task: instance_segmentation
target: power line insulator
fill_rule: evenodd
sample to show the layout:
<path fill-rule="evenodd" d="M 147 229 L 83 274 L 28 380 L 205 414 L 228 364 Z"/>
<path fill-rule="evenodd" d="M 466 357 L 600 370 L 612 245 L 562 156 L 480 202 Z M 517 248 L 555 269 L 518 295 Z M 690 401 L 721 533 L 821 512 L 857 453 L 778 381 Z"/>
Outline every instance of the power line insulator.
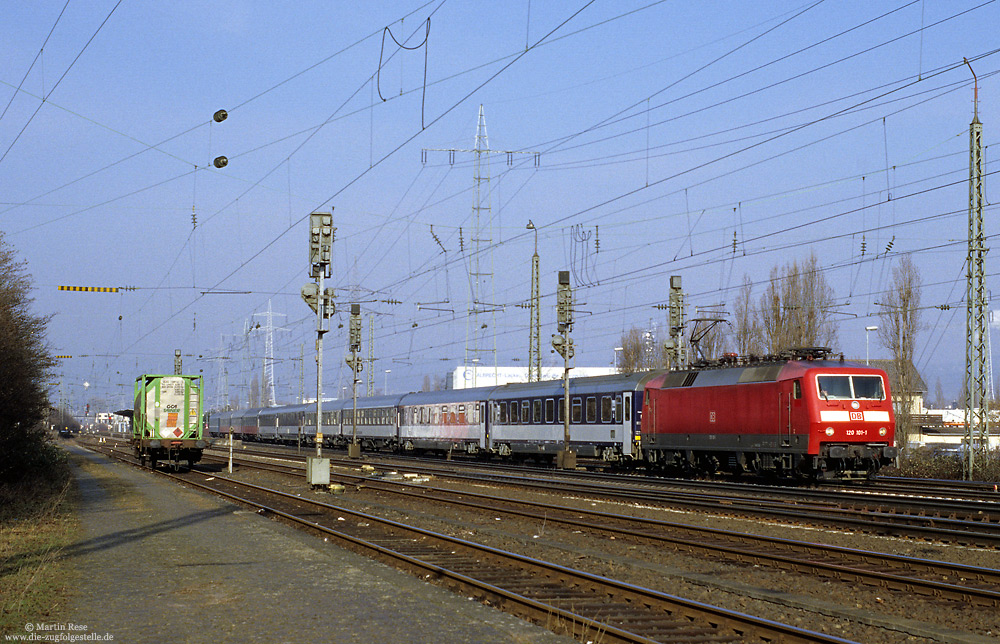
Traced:
<path fill-rule="evenodd" d="M 214 159 L 213 164 L 215 167 L 220 169 L 226 167 L 228 164 L 228 158 L 225 156 L 219 156 Z"/>
<path fill-rule="evenodd" d="M 220 123 L 227 119 L 228 115 L 228 111 L 221 109 L 214 113 L 213 118 L 214 122 Z"/>

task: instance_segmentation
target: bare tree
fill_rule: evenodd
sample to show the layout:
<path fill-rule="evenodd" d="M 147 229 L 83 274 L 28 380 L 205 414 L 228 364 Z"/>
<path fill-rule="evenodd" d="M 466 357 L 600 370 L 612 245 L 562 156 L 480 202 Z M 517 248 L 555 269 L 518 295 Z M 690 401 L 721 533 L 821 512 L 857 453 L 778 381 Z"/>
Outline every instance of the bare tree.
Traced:
<path fill-rule="evenodd" d="M 672 362 L 670 352 L 655 330 L 650 328 L 645 329 L 637 327 L 633 327 L 622 335 L 620 341 L 621 353 L 618 359 L 617 369 L 619 373 L 634 373 L 651 370 L 671 368 Z M 709 339 L 710 344 L 715 339 Z"/>
<path fill-rule="evenodd" d="M 935 402 L 934 404 L 936 408 L 940 409 L 944 408 L 946 403 L 940 378 L 937 378 L 935 385 Z"/>
<path fill-rule="evenodd" d="M 251 408 L 256 408 L 261 406 L 260 386 L 257 374 L 254 373 L 250 384 L 249 403 Z"/>
<path fill-rule="evenodd" d="M 878 335 L 882 344 L 890 353 L 893 363 L 890 376 L 895 401 L 897 444 L 903 446 L 907 444 L 912 428 L 912 408 L 918 377 L 913 363 L 917 334 L 920 328 L 920 304 L 922 283 L 919 271 L 909 255 L 904 255 L 893 268 L 890 290 L 880 305 Z"/>
<path fill-rule="evenodd" d="M 746 274 L 734 304 L 734 317 L 730 337 L 735 353 L 744 356 L 763 354 L 762 331 L 753 299 L 752 289 L 753 283 Z"/>
<path fill-rule="evenodd" d="M 768 284 L 760 300 L 757 312 L 760 328 L 760 339 L 764 350 L 769 353 L 777 353 L 795 347 L 820 346 L 834 346 L 836 342 L 836 323 L 832 315 L 834 304 L 833 289 L 827 284 L 814 252 L 801 265 L 795 260 L 785 266 L 772 268 Z"/>
<path fill-rule="evenodd" d="M 45 384 L 54 363 L 45 344 L 45 332 L 48 318 L 34 315 L 31 311 L 30 282 L 23 262 L 17 260 L 15 252 L 5 241 L 0 232 L 0 483 L 14 483 L 51 465 L 55 451 L 49 442 L 43 422 L 47 417 L 49 404 Z"/>
<path fill-rule="evenodd" d="M 637 327 L 633 327 L 621 336 L 620 345 L 622 349 L 617 370 L 621 373 L 634 373 L 649 370 L 659 363 L 660 353 L 657 348 L 652 331 L 641 329 Z"/>

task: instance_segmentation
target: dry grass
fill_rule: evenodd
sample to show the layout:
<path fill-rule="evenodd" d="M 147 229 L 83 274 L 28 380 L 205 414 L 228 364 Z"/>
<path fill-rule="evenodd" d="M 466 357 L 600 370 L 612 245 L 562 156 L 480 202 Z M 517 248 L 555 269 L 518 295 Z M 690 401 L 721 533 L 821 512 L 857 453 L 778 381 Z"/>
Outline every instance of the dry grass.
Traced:
<path fill-rule="evenodd" d="M 15 485 L 0 486 L 0 633 L 23 632 L 23 625 L 28 622 L 53 622 L 73 586 L 72 567 L 60 559 L 61 550 L 73 542 L 79 531 L 79 523 L 74 513 L 75 501 L 69 467 L 64 461 L 45 475 L 40 475 Z"/>

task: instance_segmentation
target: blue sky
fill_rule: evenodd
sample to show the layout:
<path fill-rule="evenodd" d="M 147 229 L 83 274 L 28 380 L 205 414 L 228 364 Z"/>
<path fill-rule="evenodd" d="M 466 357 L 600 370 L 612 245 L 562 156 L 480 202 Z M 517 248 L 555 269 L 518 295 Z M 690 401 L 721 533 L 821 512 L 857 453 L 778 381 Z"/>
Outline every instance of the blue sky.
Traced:
<path fill-rule="evenodd" d="M 306 221 L 311 210 L 333 210 L 337 232 L 332 279 L 341 312 L 362 303 L 365 340 L 374 326 L 376 388 L 411 390 L 463 363 L 468 342 L 496 353 L 500 365 L 527 364 L 529 269 L 534 240 L 527 220 L 537 225 L 541 269 L 543 361 L 555 364 L 547 340 L 554 331 L 556 271 L 571 269 L 581 310 L 574 331 L 578 366 L 608 366 L 624 330 L 664 323 L 669 275 L 682 275 L 690 309 L 718 304 L 730 312 L 744 274 L 762 286 L 772 266 L 816 254 L 838 301 L 839 351 L 859 357 L 896 261 L 910 253 L 923 276 L 924 327 L 918 341 L 918 366 L 932 389 L 939 377 L 947 395 L 957 395 L 964 366 L 964 268 L 968 194 L 968 126 L 972 116 L 972 68 L 979 77 L 989 205 L 995 135 L 998 4 L 972 1 L 827 2 L 429 2 L 353 3 L 6 1 L 0 66 L 0 228 L 34 277 L 36 311 L 53 316 L 48 337 L 54 353 L 74 357 L 60 362 L 59 381 L 77 404 L 94 395 L 125 406 L 136 374 L 172 371 L 174 348 L 184 351 L 186 372 L 204 371 L 209 404 L 216 402 L 224 364 L 232 395 L 244 396 L 251 371 L 261 371 L 268 301 L 273 312 L 278 401 L 297 397 L 303 352 L 306 394 L 315 393 L 315 320 L 298 293 L 308 279 Z M 325 340 L 327 396 L 350 381 L 343 360 L 347 317 L 338 313 Z M 475 138 L 482 104 L 490 149 L 525 154 L 482 154 L 480 228 L 475 231 L 474 152 Z M 67 293 L 58 285 L 136 287 L 119 293 Z M 472 290 L 499 312 L 469 316 Z M 996 281 L 996 261 L 987 257 L 988 286 Z M 888 357 L 872 333 L 871 355 Z M 222 170 L 211 166 L 220 154 L 230 159 Z M 230 114 L 221 124 L 211 120 L 219 108 Z"/>

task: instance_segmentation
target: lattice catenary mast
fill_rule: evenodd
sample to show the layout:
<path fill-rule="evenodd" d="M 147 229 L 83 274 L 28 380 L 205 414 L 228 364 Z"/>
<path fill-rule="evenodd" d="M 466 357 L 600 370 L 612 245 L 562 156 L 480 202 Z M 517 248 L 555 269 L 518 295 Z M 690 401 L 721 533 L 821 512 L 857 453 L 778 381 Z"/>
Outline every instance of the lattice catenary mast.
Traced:
<path fill-rule="evenodd" d="M 468 265 L 471 303 L 466 321 L 466 342 L 464 364 L 466 368 L 473 367 L 480 363 L 480 353 L 492 353 L 492 364 L 497 368 L 496 329 L 496 312 L 503 307 L 494 302 L 495 295 L 493 259 L 493 221 L 491 213 L 491 195 L 489 165 L 489 154 L 507 154 L 509 164 L 514 154 L 534 154 L 538 164 L 538 153 L 534 152 L 490 149 L 488 139 L 483 106 L 480 104 L 474 149 L 429 149 L 449 152 L 449 159 L 453 164 L 455 152 L 470 152 L 475 154 L 474 171 L 474 181 L 472 249 Z M 491 329 L 493 339 L 492 348 L 484 348 L 487 327 Z M 471 368 L 472 379 L 467 386 L 476 386 L 476 368 Z M 489 324 L 484 323 L 484 319 L 487 314 L 491 315 Z M 484 253 L 488 256 L 484 262 Z"/>
<path fill-rule="evenodd" d="M 988 442 L 989 432 L 987 385 L 987 360 L 986 337 L 988 331 L 984 260 L 987 250 L 984 245 L 983 220 L 983 186 L 982 125 L 978 118 L 978 80 L 972 71 L 975 80 L 974 99 L 974 117 L 970 125 L 970 157 L 967 280 L 966 300 L 967 308 L 965 389 L 965 426 L 968 445 L 965 473 L 967 479 L 972 480 L 974 473 L 974 461 L 976 452 L 982 452 Z"/>

